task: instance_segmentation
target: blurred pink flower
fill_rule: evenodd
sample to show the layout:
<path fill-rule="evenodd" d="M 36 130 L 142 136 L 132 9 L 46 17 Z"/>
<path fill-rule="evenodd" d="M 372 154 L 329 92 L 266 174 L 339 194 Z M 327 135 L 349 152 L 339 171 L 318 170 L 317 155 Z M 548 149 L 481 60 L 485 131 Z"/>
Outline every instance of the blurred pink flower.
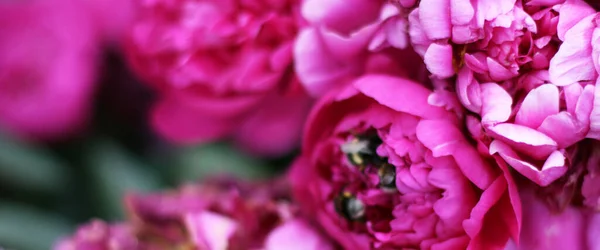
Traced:
<path fill-rule="evenodd" d="M 103 38 L 110 42 L 122 42 L 125 38 L 126 33 L 132 24 L 135 18 L 136 7 L 134 0 L 82 0 L 82 4 L 86 6 L 89 14 L 92 18 L 97 30 L 98 30 Z"/>
<path fill-rule="evenodd" d="M 522 190 L 521 193 L 523 209 L 523 222 L 519 244 L 512 243 L 507 246 L 506 250 L 555 250 L 570 249 L 575 250 L 594 249 L 587 247 L 586 236 L 586 230 L 587 226 L 586 215 L 583 210 L 570 206 L 563 211 L 559 212 L 555 212 L 551 210 L 530 190 Z M 596 240 L 598 235 L 594 235 L 590 240 Z"/>
<path fill-rule="evenodd" d="M 295 69 L 301 82 L 312 96 L 321 96 L 331 89 L 341 85 L 347 84 L 353 79 L 363 74 L 370 73 L 381 73 L 412 78 L 418 80 L 426 80 L 426 73 L 420 59 L 409 47 L 407 30 L 408 26 L 408 10 L 413 6 L 405 1 L 369 0 L 353 0 L 349 2 L 334 0 L 306 0 L 302 6 L 302 15 L 311 23 L 300 32 L 294 46 Z"/>
<path fill-rule="evenodd" d="M 284 185 L 271 183 L 259 186 L 228 181 L 186 186 L 177 191 L 146 195 L 130 195 L 126 201 L 132 224 L 141 242 L 151 247 L 162 249 L 166 247 L 186 247 L 217 250 L 224 249 L 288 249 L 325 250 L 333 249 L 333 245 L 298 214 L 294 205 L 285 200 L 289 198 Z"/>
<path fill-rule="evenodd" d="M 94 86 L 98 43 L 94 26 L 79 1 L 58 0 L 54 1 L 30 1 L 0 4 L 0 69 L 0 127 L 29 139 L 43 139 L 54 140 L 76 133 L 83 127 L 89 114 Z"/>
<path fill-rule="evenodd" d="M 584 139 L 590 130 L 595 88 L 592 84 L 572 82 L 557 82 L 552 79 L 551 61 L 559 48 L 561 37 L 569 37 L 569 30 L 576 29 L 576 23 L 594 10 L 582 0 L 554 1 L 539 1 L 504 0 L 500 1 L 479 1 L 475 4 L 467 1 L 438 1 L 438 5 L 430 1 L 420 1 L 421 7 L 409 14 L 411 41 L 423 57 L 427 67 L 434 77 L 443 78 L 455 77 L 455 90 L 463 106 L 480 118 L 478 122 L 471 121 L 471 129 L 476 131 L 476 139 L 487 148 L 491 154 L 498 154 L 517 171 L 539 185 L 546 186 L 565 174 L 569 166 L 565 153 L 565 149 Z"/>
<path fill-rule="evenodd" d="M 55 250 L 139 250 L 151 250 L 150 248 L 146 248 L 141 245 L 136 238 L 131 228 L 125 224 L 114 224 L 110 225 L 104 222 L 98 220 L 94 220 L 89 223 L 84 225 L 77 229 L 76 233 L 71 237 L 60 240 L 53 248 Z"/>
<path fill-rule="evenodd" d="M 152 121 L 159 133 L 177 142 L 188 143 L 204 142 L 231 136 L 253 153 L 269 155 L 280 155 L 288 152 L 297 145 L 302 123 L 312 103 L 297 81 L 293 69 L 292 45 L 299 27 L 304 21 L 299 17 L 298 0 L 271 1 L 205 0 L 199 1 L 141 0 L 140 16 L 131 29 L 128 46 L 129 58 L 135 70 L 143 79 L 157 87 L 162 97 L 153 112 Z"/>
<path fill-rule="evenodd" d="M 309 118 L 304 136 L 302 154 L 295 163 L 289 175 L 293 184 L 295 196 L 306 211 L 335 239 L 347 249 L 502 249 L 510 237 L 518 237 L 520 225 L 520 203 L 517 191 L 506 165 L 502 162 L 497 167 L 493 158 L 483 158 L 462 133 L 457 114 L 427 103 L 432 92 L 416 82 L 400 78 L 383 75 L 367 75 L 357 79 L 349 86 L 328 93 L 315 107 Z"/>

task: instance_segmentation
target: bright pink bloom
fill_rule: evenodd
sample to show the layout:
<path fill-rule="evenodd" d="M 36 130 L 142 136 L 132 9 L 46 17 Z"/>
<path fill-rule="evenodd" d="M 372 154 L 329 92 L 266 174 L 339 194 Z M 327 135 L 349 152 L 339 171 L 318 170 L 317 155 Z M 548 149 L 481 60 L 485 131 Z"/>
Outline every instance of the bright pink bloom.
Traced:
<path fill-rule="evenodd" d="M 293 72 L 292 44 L 303 20 L 299 17 L 298 0 L 270 1 L 208 0 L 196 1 L 188 0 L 182 1 L 160 0 L 155 1 L 139 1 L 142 7 L 139 19 L 135 23 L 129 38 L 129 58 L 136 71 L 148 82 L 156 86 L 162 96 L 152 115 L 152 121 L 156 129 L 167 138 L 184 143 L 204 142 L 229 136 L 240 138 L 242 144 L 255 153 L 277 155 L 289 152 L 298 143 L 301 125 L 312 102 L 300 87 Z"/>
<path fill-rule="evenodd" d="M 477 1 L 477 5 L 470 1 L 439 1 L 437 5 L 424 0 L 420 2 L 421 7 L 411 13 L 410 20 L 411 39 L 418 52 L 422 53 L 427 67 L 434 76 L 441 78 L 455 77 L 455 89 L 461 103 L 478 117 L 479 121 L 471 121 L 471 128 L 477 140 L 488 149 L 490 154 L 498 154 L 517 171 L 539 185 L 546 186 L 565 174 L 569 166 L 564 150 L 583 139 L 589 134 L 595 90 L 593 85 L 585 83 L 553 81 L 552 61 L 559 47 L 561 36 L 570 37 L 569 32 L 577 27 L 576 23 L 594 10 L 581 0 L 558 1 L 539 1 L 503 0 L 499 1 Z M 437 13 L 439 18 L 430 18 Z M 446 27 L 436 29 L 432 27 Z"/>
<path fill-rule="evenodd" d="M 456 114 L 440 107 L 427 104 L 431 91 L 419 84 L 405 79 L 383 75 L 368 75 L 359 78 L 350 85 L 328 93 L 313 110 L 306 126 L 301 156 L 297 160 L 290 173 L 296 196 L 303 207 L 339 243 L 348 249 L 502 249 L 511 236 L 517 238 L 520 226 L 520 203 L 515 185 L 505 165 L 496 166 L 493 158 L 484 158 L 462 133 Z"/>
<path fill-rule="evenodd" d="M 83 127 L 89 114 L 94 85 L 97 54 L 97 42 L 94 27 L 79 1 L 57 0 L 55 1 L 18 1 L 13 3 L 0 5 L 0 69 L 0 128 L 13 132 L 30 139 L 57 139 L 73 134 Z"/>
<path fill-rule="evenodd" d="M 408 10 L 415 4 L 408 1 L 364 0 L 341 1 L 337 0 L 307 0 L 302 4 L 302 14 L 309 21 L 310 26 L 303 29 L 300 33 L 294 47 L 295 69 L 303 85 L 314 96 L 321 96 L 331 89 L 341 85 L 347 84 L 353 79 L 363 74 L 370 73 L 380 73 L 401 76 L 421 80 L 426 80 L 426 73 L 419 58 L 409 47 L 407 30 L 408 26 Z"/>
<path fill-rule="evenodd" d="M 136 239 L 133 231 L 127 224 L 116 224 L 110 225 L 104 222 L 98 220 L 94 220 L 89 223 L 80 227 L 73 236 L 61 240 L 52 248 L 55 250 L 151 250 L 151 248 L 143 247 L 140 242 Z"/>

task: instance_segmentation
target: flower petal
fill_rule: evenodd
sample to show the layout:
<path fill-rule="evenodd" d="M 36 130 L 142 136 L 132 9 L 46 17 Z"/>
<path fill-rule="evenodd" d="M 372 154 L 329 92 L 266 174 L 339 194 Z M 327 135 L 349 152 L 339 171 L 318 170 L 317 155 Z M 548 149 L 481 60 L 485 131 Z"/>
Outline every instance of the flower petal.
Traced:
<path fill-rule="evenodd" d="M 515 123 L 521 125 L 527 126 L 531 128 L 536 128 L 541 125 L 546 117 L 559 113 L 559 90 L 555 85 L 549 84 L 543 84 L 529 92 L 523 101 L 520 108 L 515 117 Z"/>
<path fill-rule="evenodd" d="M 557 144 L 553 139 L 538 131 L 525 126 L 507 123 L 505 123 L 487 127 L 487 131 L 493 138 L 498 139 L 520 152 L 536 159 L 544 159 L 557 149 Z"/>
<path fill-rule="evenodd" d="M 427 35 L 429 39 L 434 40 L 446 39 L 450 38 L 451 34 L 450 7 L 450 0 L 421 0 L 418 10 L 419 12 L 420 21 L 424 31 Z"/>
<path fill-rule="evenodd" d="M 567 172 L 566 160 L 565 156 L 559 151 L 553 151 L 548 157 L 540 170 L 535 166 L 523 160 L 506 144 L 495 139 L 490 145 L 490 154 L 494 154 L 498 153 L 510 166 L 521 174 L 540 186 L 547 186 L 557 179 L 563 176 Z"/>
<path fill-rule="evenodd" d="M 481 98 L 482 106 L 480 115 L 482 116 L 482 124 L 487 125 L 494 124 L 499 122 L 503 122 L 508 120 L 511 114 L 512 110 L 512 99 L 508 92 L 501 87 L 495 83 L 486 83 L 480 85 L 481 91 Z"/>
<path fill-rule="evenodd" d="M 453 51 L 452 46 L 448 44 L 444 44 L 432 43 L 429 47 L 425 53 L 424 57 L 424 61 L 426 65 L 428 70 L 433 74 L 441 78 L 447 78 L 455 74 L 454 68 L 452 64 L 453 60 Z"/>

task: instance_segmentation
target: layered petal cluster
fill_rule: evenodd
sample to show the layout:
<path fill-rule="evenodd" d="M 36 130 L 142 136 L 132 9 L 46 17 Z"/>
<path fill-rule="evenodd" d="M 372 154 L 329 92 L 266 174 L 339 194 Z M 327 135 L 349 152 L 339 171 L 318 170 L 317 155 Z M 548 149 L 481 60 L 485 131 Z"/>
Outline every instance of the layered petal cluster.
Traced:
<path fill-rule="evenodd" d="M 363 74 L 370 73 L 388 74 L 409 77 L 416 80 L 426 80 L 427 76 L 420 59 L 410 47 L 408 37 L 408 14 L 410 9 L 415 7 L 415 1 L 361 0 L 344 1 L 332 0 L 307 0 L 302 3 L 302 15 L 308 20 L 309 25 L 301 30 L 294 47 L 295 69 L 301 82 L 314 97 L 324 95 L 327 91 L 340 85 L 344 85 Z"/>
<path fill-rule="evenodd" d="M 521 214 L 518 193 L 506 166 L 501 160 L 498 168 L 495 158 L 482 156 L 461 131 L 461 125 L 455 113 L 427 103 L 432 91 L 419 84 L 406 79 L 383 75 L 367 75 L 354 80 L 352 84 L 324 96 L 310 115 L 305 132 L 301 155 L 292 167 L 290 174 L 296 197 L 300 203 L 330 235 L 347 249 L 503 249 L 510 236 L 517 239 L 519 233 Z"/>
<path fill-rule="evenodd" d="M 134 68 L 143 79 L 155 86 L 160 92 L 161 98 L 152 115 L 152 121 L 156 129 L 168 138 L 183 143 L 203 142 L 229 136 L 240 138 L 239 142 L 254 153 L 273 155 L 286 153 L 297 145 L 302 122 L 312 102 L 299 85 L 293 71 L 292 45 L 299 27 L 304 21 L 299 15 L 299 5 L 297 0 L 272 1 L 264 0 L 203 0 L 199 1 L 189 0 L 182 1 L 160 0 L 156 1 L 139 1 L 141 6 L 139 16 L 130 33 L 128 45 L 129 58 Z"/>
<path fill-rule="evenodd" d="M 81 129 L 86 122 L 91 104 L 94 85 L 98 43 L 93 23 L 88 17 L 83 6 L 79 1 L 63 0 L 51 1 L 20 1 L 0 4 L 0 128 L 28 139 L 39 140 L 55 140 L 71 135 Z"/>
<path fill-rule="evenodd" d="M 596 11 L 582 0 L 554 1 L 538 1 L 504 0 L 500 1 L 421 1 L 419 7 L 409 14 L 411 40 L 422 55 L 429 71 L 437 78 L 450 79 L 455 82 L 455 91 L 464 107 L 474 114 L 468 123 L 476 139 L 480 141 L 491 154 L 497 154 L 522 175 L 541 186 L 546 186 L 564 175 L 569 167 L 565 152 L 567 148 L 589 136 L 595 89 L 594 84 L 590 82 L 565 80 L 554 77 L 556 73 L 552 66 L 564 47 L 569 45 L 561 41 L 578 31 L 576 23 Z M 578 67 L 571 63 L 569 67 Z"/>
<path fill-rule="evenodd" d="M 257 249 L 272 250 L 290 249 L 295 250 L 333 250 L 335 246 L 300 215 L 294 204 L 290 202 L 289 196 L 283 183 L 272 183 L 256 184 L 242 183 L 230 180 L 216 180 L 201 185 L 191 184 L 169 192 L 148 194 L 131 194 L 124 200 L 130 220 L 122 224 L 108 225 L 99 221 L 94 221 L 80 228 L 74 236 L 61 241 L 55 246 L 55 250 L 94 250 L 98 249 L 117 250 L 133 250 L 192 249 L 225 250 Z"/>

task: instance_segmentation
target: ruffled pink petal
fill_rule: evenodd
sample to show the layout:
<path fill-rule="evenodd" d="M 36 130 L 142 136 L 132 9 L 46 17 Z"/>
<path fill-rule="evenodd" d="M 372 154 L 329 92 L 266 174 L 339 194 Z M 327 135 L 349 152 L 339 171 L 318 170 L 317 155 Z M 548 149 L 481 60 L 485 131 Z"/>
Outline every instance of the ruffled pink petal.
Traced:
<path fill-rule="evenodd" d="M 556 114 L 559 112 L 559 90 L 555 85 L 549 84 L 544 84 L 530 91 L 523 101 L 520 108 L 515 117 L 515 123 L 521 125 L 527 126 L 531 128 L 536 128 L 542 124 L 542 123 L 548 116 Z"/>
<path fill-rule="evenodd" d="M 587 131 L 588 126 L 576 120 L 574 116 L 566 112 L 563 112 L 547 117 L 543 122 L 537 130 L 547 135 L 557 142 L 558 148 L 566 148 L 576 143 L 584 138 Z"/>
<path fill-rule="evenodd" d="M 555 55 L 550 62 L 549 70 L 551 82 L 558 86 L 563 86 L 580 81 L 588 81 L 595 80 L 598 76 L 595 70 L 591 56 L 592 52 L 591 42 L 592 38 L 592 33 L 595 27 L 593 23 L 595 15 L 590 15 L 583 19 L 578 23 L 566 32 L 564 41 Z"/>
<path fill-rule="evenodd" d="M 470 0 L 450 0 L 451 8 L 451 20 L 453 25 L 465 25 L 472 21 L 474 17 L 475 11 L 473 6 Z"/>
<path fill-rule="evenodd" d="M 356 30 L 377 20 L 384 1 L 354 0 L 306 0 L 302 5 L 302 15 L 310 22 L 323 25 L 328 28 L 347 35 Z"/>
<path fill-rule="evenodd" d="M 400 112 L 403 112 L 425 118 L 448 118 L 452 117 L 451 113 L 442 108 L 433 106 L 428 103 L 428 97 L 432 92 L 419 84 L 405 79 L 382 75 L 366 75 L 354 81 L 354 86 L 364 94 L 374 99 L 383 105 Z M 403 100 L 398 102 L 398 93 L 403 93 Z"/>
<path fill-rule="evenodd" d="M 432 151 L 434 157 L 438 157 L 450 155 L 453 153 L 456 148 L 456 144 L 461 143 L 465 141 L 464 137 L 460 130 L 456 126 L 449 121 L 443 120 L 421 120 L 416 128 L 416 133 L 417 137 L 426 147 Z"/>
<path fill-rule="evenodd" d="M 519 156 L 509 146 L 498 140 L 494 140 L 490 145 L 490 154 L 494 154 L 498 153 L 509 165 L 521 174 L 540 186 L 546 186 L 548 185 L 557 179 L 563 176 L 567 169 L 565 157 L 560 151 L 555 151 L 550 154 L 542 166 L 541 170 L 535 166 L 525 161 L 521 160 Z"/>
<path fill-rule="evenodd" d="M 558 213 L 550 210 L 542 200 L 534 195 L 531 190 L 526 190 L 521 193 L 523 204 L 523 229 L 521 232 L 521 240 L 520 245 L 515 249 L 524 250 L 544 250 L 557 249 L 581 250 L 586 249 L 584 240 L 585 234 L 585 220 L 582 212 L 575 208 L 569 207 L 565 210 Z"/>
<path fill-rule="evenodd" d="M 513 72 L 502 65 L 495 60 L 489 57 L 488 57 L 486 61 L 489 69 L 489 73 L 492 80 L 500 82 L 501 81 L 507 80 L 514 77 L 518 75 L 518 73 L 517 72 Z"/>
<path fill-rule="evenodd" d="M 565 41 L 565 34 L 575 25 L 584 18 L 595 13 L 596 12 L 593 8 L 583 1 L 579 0 L 566 0 L 560 7 L 559 12 L 559 16 L 557 26 L 557 35 L 560 40 Z M 545 6 L 555 5 L 559 3 L 552 3 Z"/>
<path fill-rule="evenodd" d="M 486 83 L 480 85 L 481 91 L 481 98 L 482 106 L 480 115 L 482 116 L 482 124 L 484 125 L 495 124 L 501 122 L 507 121 L 511 115 L 512 109 L 512 99 L 508 92 L 501 87 L 495 83 Z"/>
<path fill-rule="evenodd" d="M 302 30 L 296 40 L 294 48 L 295 65 L 295 69 L 299 79 L 310 94 L 314 96 L 321 96 L 328 90 L 333 88 L 345 80 L 348 76 L 359 72 L 357 59 L 359 55 L 367 46 L 368 40 L 358 37 L 353 37 L 353 39 L 347 39 L 326 31 L 313 28 Z M 342 58 L 338 57 L 337 54 L 344 54 Z"/>
<path fill-rule="evenodd" d="M 487 127 L 487 132 L 493 137 L 502 141 L 519 152 L 527 155 L 536 159 L 544 159 L 557 149 L 557 144 L 553 139 L 538 131 L 525 126 L 507 123 L 504 123 L 493 126 Z"/>
<path fill-rule="evenodd" d="M 426 65 L 428 70 L 433 74 L 441 78 L 446 78 L 451 76 L 455 73 L 453 65 L 453 51 L 452 46 L 448 44 L 444 44 L 432 43 L 429 47 L 425 53 L 424 57 L 424 61 Z"/>
<path fill-rule="evenodd" d="M 484 19 L 489 21 L 494 19 L 500 15 L 507 13 L 515 7 L 515 0 L 480 0 L 476 2 L 478 3 L 477 10 L 478 15 L 482 16 Z"/>
<path fill-rule="evenodd" d="M 474 77 L 472 71 L 467 67 L 463 67 L 458 73 L 456 84 L 456 91 L 460 102 L 469 110 L 476 113 L 481 114 L 481 94 L 480 85 Z"/>
<path fill-rule="evenodd" d="M 295 220 L 288 221 L 284 223 L 270 232 L 265 241 L 265 250 L 279 250 L 283 249 L 292 250 L 329 250 L 333 249 L 333 245 L 305 222 L 299 219 L 293 219 Z"/>
<path fill-rule="evenodd" d="M 184 218 L 187 230 L 190 232 L 191 239 L 194 244 L 202 249 L 224 250 L 228 248 L 229 240 L 236 231 L 238 226 L 234 220 L 212 212 L 202 212 L 200 213 L 187 214 Z"/>
<path fill-rule="evenodd" d="M 271 156 L 276 157 L 287 153 L 299 146 L 301 135 L 298 131 L 302 131 L 303 124 L 314 101 L 307 96 L 302 95 L 294 96 L 281 96 L 275 95 L 267 98 L 256 110 L 244 119 L 240 126 L 236 128 L 235 138 L 236 144 L 250 153 L 265 156 Z M 293 109 L 295 112 L 288 112 Z"/>
<path fill-rule="evenodd" d="M 195 109 L 181 104 L 177 101 L 168 98 L 159 102 L 154 108 L 151 119 L 153 125 L 157 131 L 168 139 L 182 143 L 196 143 L 210 141 L 226 136 L 235 127 L 229 119 L 218 118 L 207 116 Z"/>
<path fill-rule="evenodd" d="M 427 35 L 430 40 L 437 40 L 450 38 L 451 34 L 450 0 L 421 0 L 418 8 L 420 21 L 424 31 Z"/>
<path fill-rule="evenodd" d="M 595 87 L 594 93 L 593 106 L 590 116 L 590 130 L 587 136 L 586 137 L 590 138 L 599 139 L 600 141 L 600 87 Z M 600 86 L 600 78 L 598 78 L 596 82 L 596 86 Z"/>

